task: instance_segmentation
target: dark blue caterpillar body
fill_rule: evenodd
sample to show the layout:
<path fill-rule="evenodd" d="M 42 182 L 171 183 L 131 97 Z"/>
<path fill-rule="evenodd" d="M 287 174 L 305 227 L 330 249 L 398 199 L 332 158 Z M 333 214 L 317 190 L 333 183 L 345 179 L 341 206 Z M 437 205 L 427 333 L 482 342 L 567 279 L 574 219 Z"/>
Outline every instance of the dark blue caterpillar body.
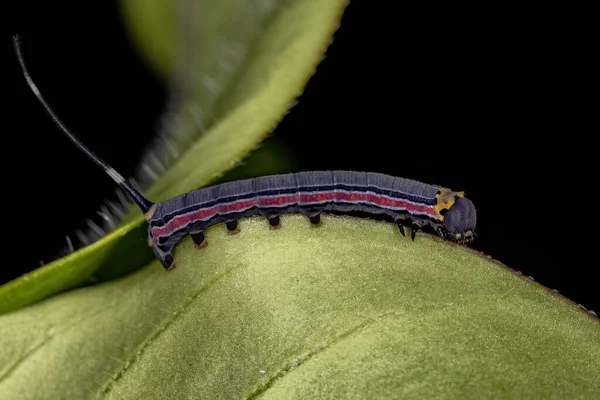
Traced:
<path fill-rule="evenodd" d="M 471 241 L 476 221 L 476 214 L 472 202 L 464 197 L 462 193 L 439 187 L 377 173 L 344 171 L 315 171 L 262 177 L 201 188 L 152 207 L 146 214 L 149 225 L 148 244 L 152 246 L 156 256 L 167 269 L 173 265 L 172 248 L 189 233 L 197 246 L 205 246 L 204 229 L 224 221 L 230 231 L 237 231 L 237 219 L 253 215 L 261 215 L 267 218 L 272 227 L 278 227 L 281 214 L 288 212 L 300 212 L 306 214 L 314 224 L 319 224 L 321 212 L 352 213 L 356 212 L 375 217 L 383 216 L 398 224 L 403 234 L 405 225 L 411 225 L 413 237 L 417 230 L 424 226 L 429 226 L 446 238 L 460 242 Z"/>

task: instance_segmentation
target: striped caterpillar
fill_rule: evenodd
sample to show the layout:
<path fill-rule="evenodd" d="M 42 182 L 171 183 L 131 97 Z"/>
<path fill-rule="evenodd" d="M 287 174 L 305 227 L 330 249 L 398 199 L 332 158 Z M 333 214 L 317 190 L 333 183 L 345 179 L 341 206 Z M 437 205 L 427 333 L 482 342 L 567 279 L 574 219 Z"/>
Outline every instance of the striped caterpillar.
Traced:
<path fill-rule="evenodd" d="M 473 203 L 460 192 L 411 180 L 371 172 L 325 171 L 304 172 L 262 177 L 220 184 L 198 189 L 161 203 L 154 203 L 148 200 L 121 175 L 90 150 L 64 125 L 46 102 L 27 71 L 18 40 L 15 36 L 14 45 L 23 74 L 30 88 L 53 120 L 74 145 L 105 171 L 142 211 L 148 223 L 148 244 L 165 269 L 171 271 L 175 266 L 172 250 L 188 234 L 198 248 L 206 247 L 204 232 L 208 227 L 223 222 L 230 234 L 238 233 L 237 219 L 255 215 L 265 216 L 273 230 L 280 226 L 280 214 L 288 212 L 298 212 L 306 214 L 312 224 L 319 225 L 321 212 L 329 212 L 341 214 L 359 214 L 391 220 L 397 225 L 402 235 L 406 236 L 404 226 L 410 227 L 413 241 L 418 230 L 429 226 L 443 238 L 460 243 L 467 243 L 473 240 L 476 221 L 476 213 Z"/>

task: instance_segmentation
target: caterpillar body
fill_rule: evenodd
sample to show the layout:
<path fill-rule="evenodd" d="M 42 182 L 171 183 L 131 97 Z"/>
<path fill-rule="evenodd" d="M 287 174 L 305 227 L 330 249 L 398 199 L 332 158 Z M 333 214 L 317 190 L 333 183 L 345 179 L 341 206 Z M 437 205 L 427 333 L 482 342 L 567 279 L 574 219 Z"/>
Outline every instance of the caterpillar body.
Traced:
<path fill-rule="evenodd" d="M 305 213 L 313 224 L 320 224 L 320 212 L 332 212 L 345 214 L 358 212 L 369 216 L 380 217 L 396 222 L 404 235 L 404 225 L 410 225 L 413 239 L 417 230 L 425 226 L 431 226 L 440 236 L 459 242 L 469 242 L 472 238 L 476 220 L 476 213 L 472 202 L 464 197 L 463 193 L 410 180 L 377 173 L 345 171 L 313 171 L 261 177 L 216 185 L 198 189 L 164 202 L 153 205 L 146 214 L 149 225 L 148 243 L 165 268 L 170 268 L 173 264 L 172 249 L 181 239 L 189 234 L 198 247 L 205 247 L 204 230 L 210 226 L 224 222 L 229 232 L 237 232 L 237 219 L 254 215 L 266 216 L 272 228 L 278 228 L 280 221 L 280 215 L 287 212 Z"/>
<path fill-rule="evenodd" d="M 266 217 L 271 227 L 276 228 L 280 226 L 280 215 L 289 212 L 301 212 L 308 216 L 312 224 L 320 225 L 320 213 L 327 212 L 346 214 L 359 214 L 390 220 L 397 224 L 401 233 L 405 235 L 404 226 L 410 226 L 413 241 L 417 231 L 426 226 L 433 229 L 443 238 L 462 243 L 467 243 L 473 240 L 476 221 L 476 213 L 473 203 L 460 192 L 441 187 L 378 173 L 345 171 L 314 171 L 261 177 L 200 188 L 161 203 L 154 203 L 147 199 L 116 171 L 79 141 L 59 119 L 46 102 L 27 71 L 18 40 L 15 36 L 14 45 L 22 71 L 29 86 L 54 121 L 62 131 L 75 145 L 106 172 L 137 205 L 142 211 L 148 223 L 148 244 L 165 269 L 171 271 L 175 266 L 172 250 L 185 236 L 190 235 L 196 246 L 201 248 L 207 245 L 203 232 L 210 226 L 224 222 L 230 234 L 238 232 L 237 220 L 244 217 L 258 215 Z"/>

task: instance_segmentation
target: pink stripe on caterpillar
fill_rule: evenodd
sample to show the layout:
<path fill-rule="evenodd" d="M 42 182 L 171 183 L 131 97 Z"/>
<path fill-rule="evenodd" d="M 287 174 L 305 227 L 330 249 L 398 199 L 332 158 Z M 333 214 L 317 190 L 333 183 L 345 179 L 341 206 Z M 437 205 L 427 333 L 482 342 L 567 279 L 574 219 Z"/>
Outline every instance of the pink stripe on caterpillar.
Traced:
<path fill-rule="evenodd" d="M 155 243 L 160 236 L 165 236 L 181 229 L 193 222 L 210 219 L 218 214 L 225 214 L 241 212 L 256 206 L 263 207 L 285 207 L 300 203 L 303 206 L 315 205 L 325 202 L 331 202 L 336 201 L 348 203 L 368 204 L 393 209 L 404 209 L 413 214 L 427 215 L 435 218 L 436 214 L 433 206 L 424 205 L 401 199 L 394 199 L 387 196 L 366 192 L 329 191 L 331 192 L 319 192 L 263 197 L 241 200 L 225 204 L 220 204 L 177 216 L 170 220 L 165 226 L 152 228 Z"/>
<path fill-rule="evenodd" d="M 257 205 L 260 207 L 283 207 L 289 205 L 298 203 L 300 201 L 300 197 L 296 194 L 288 194 L 290 195 L 267 196 L 261 197 L 263 196 L 257 198 Z"/>

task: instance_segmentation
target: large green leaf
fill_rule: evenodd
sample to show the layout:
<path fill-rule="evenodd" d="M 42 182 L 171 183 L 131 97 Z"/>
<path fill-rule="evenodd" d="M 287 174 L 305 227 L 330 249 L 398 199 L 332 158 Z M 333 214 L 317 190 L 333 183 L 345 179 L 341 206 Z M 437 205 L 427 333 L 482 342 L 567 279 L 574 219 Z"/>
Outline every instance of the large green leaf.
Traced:
<path fill-rule="evenodd" d="M 209 43 L 209 51 L 203 47 L 199 53 L 203 61 L 198 74 L 211 73 L 215 81 L 227 89 L 215 98 L 212 86 L 192 85 L 192 90 L 187 91 L 177 125 L 183 131 L 191 131 L 180 137 L 180 158 L 146 193 L 152 201 L 163 201 L 214 181 L 234 166 L 270 132 L 283 116 L 315 70 L 338 24 L 347 1 L 340 0 L 266 1 L 251 0 L 231 2 L 216 0 L 204 0 L 197 24 L 202 43 Z M 10 311 L 91 281 L 103 281 L 140 268 L 153 258 L 145 243 L 144 221 L 139 210 L 133 210 L 121 226 L 96 243 L 0 287 L 0 313 Z M 142 28 L 149 24 L 156 27 L 156 31 L 150 34 L 161 37 L 156 41 L 167 47 L 174 41 L 167 40 L 169 28 L 161 29 L 161 24 L 152 25 L 145 20 L 148 14 L 152 15 L 151 7 L 159 7 L 154 12 L 160 15 L 160 9 L 174 3 L 167 1 L 138 2 L 125 0 L 125 6 L 137 5 Z M 238 63 L 242 68 L 220 74 L 215 68 L 221 59 L 216 58 L 222 48 L 214 43 L 233 45 L 229 41 L 235 39 L 235 50 L 244 54 Z M 190 108 L 211 109 L 209 129 L 203 131 L 193 123 L 194 115 L 188 112 Z M 234 14 L 238 17 L 236 25 L 226 18 Z"/>
<path fill-rule="evenodd" d="M 175 250 L 178 268 L 167 274 L 157 262 L 124 278 L 62 294 L 20 311 L 0 317 L 0 391 L 2 399 L 80 399 L 103 396 L 118 399 L 181 398 L 229 399 L 234 398 L 314 399 L 335 398 L 546 398 L 591 399 L 600 397 L 600 327 L 598 321 L 536 283 L 529 282 L 496 263 L 464 248 L 419 235 L 415 242 L 401 236 L 392 224 L 360 219 L 324 216 L 321 228 L 313 228 L 303 215 L 284 215 L 281 230 L 270 230 L 264 217 L 240 220 L 241 233 L 231 237 L 221 224 L 207 230 L 208 248 L 197 250 L 188 237 Z"/>

